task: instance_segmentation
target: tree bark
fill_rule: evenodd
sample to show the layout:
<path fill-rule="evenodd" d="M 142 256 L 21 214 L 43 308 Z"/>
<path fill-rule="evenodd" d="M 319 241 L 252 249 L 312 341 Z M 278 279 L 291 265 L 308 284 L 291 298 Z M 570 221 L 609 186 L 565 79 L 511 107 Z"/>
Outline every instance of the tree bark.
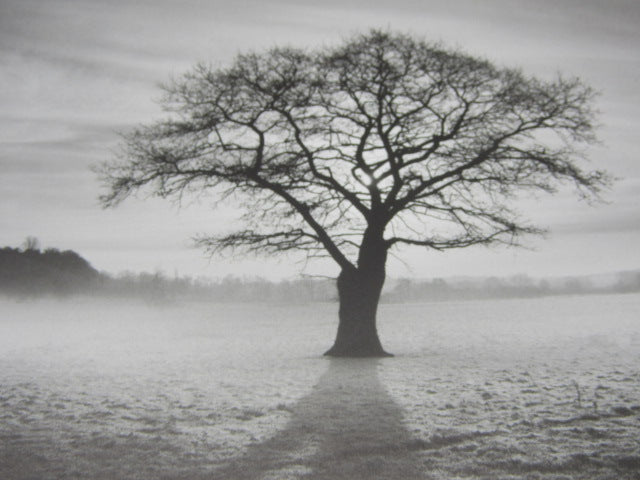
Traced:
<path fill-rule="evenodd" d="M 327 351 L 324 355 L 339 357 L 382 357 L 391 355 L 384 351 L 378 336 L 376 322 L 376 314 L 381 293 L 385 278 L 386 248 L 382 239 L 382 235 L 365 235 L 359 256 L 358 267 L 343 269 L 337 280 L 337 286 L 339 298 L 339 322 L 337 334 L 333 347 Z"/>

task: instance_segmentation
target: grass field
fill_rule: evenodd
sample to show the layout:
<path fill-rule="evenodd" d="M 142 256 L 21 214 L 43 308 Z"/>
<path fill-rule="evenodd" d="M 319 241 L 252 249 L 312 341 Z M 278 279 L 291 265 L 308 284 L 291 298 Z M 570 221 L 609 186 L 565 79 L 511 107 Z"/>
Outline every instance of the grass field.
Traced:
<path fill-rule="evenodd" d="M 385 348 L 397 356 L 378 360 L 331 360 L 320 356 L 333 340 L 337 305 L 328 304 L 287 306 L 277 305 L 146 304 L 88 300 L 18 302 L 6 300 L 0 303 L 0 478 L 5 479 L 444 479 L 640 479 L 640 295 L 614 295 L 498 301 L 458 302 L 381 306 L 380 330 Z"/>

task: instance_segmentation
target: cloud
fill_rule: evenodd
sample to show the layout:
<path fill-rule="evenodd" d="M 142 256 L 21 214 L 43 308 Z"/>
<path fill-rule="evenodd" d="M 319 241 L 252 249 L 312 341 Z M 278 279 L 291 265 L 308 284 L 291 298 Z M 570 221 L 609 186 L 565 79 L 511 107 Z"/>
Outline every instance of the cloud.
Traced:
<path fill-rule="evenodd" d="M 15 244 L 31 233 L 59 242 L 62 248 L 89 248 L 108 264 L 109 250 L 123 252 L 149 244 L 148 263 L 160 251 L 179 262 L 190 254 L 176 253 L 192 234 L 216 227 L 205 209 L 195 209 L 187 221 L 177 221 L 175 212 L 164 202 L 128 203 L 115 212 L 104 213 L 97 207 L 98 183 L 88 169 L 91 164 L 109 158 L 118 142 L 117 130 L 156 119 L 161 112 L 153 100 L 160 95 L 156 83 L 182 73 L 199 60 L 226 63 L 240 51 L 261 50 L 279 44 L 316 47 L 336 42 L 354 32 L 376 27 L 403 31 L 450 44 L 509 66 L 520 66 L 530 74 L 552 76 L 558 70 L 581 76 L 604 92 L 600 100 L 605 146 L 593 150 L 594 167 L 606 167 L 628 179 L 612 194 L 612 206 L 593 210 L 561 196 L 550 200 L 548 209 L 533 205 L 534 217 L 563 237 L 640 230 L 636 211 L 640 196 L 635 179 L 640 176 L 637 110 L 640 106 L 640 3 L 635 0 L 537 0 L 456 0 L 326 0 L 322 3 L 302 0 L 249 1 L 206 0 L 3 0 L 0 4 L 0 206 L 0 239 Z M 492 262 L 470 260 L 470 264 L 488 265 Z M 124 253 L 118 261 L 127 262 Z"/>

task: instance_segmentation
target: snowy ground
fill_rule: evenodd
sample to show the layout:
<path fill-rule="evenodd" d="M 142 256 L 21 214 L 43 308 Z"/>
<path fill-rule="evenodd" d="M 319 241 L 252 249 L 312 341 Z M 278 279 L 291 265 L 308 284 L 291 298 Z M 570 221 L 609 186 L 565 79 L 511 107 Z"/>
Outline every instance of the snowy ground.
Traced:
<path fill-rule="evenodd" d="M 382 344 L 397 357 L 378 360 L 329 360 L 320 356 L 334 338 L 336 305 L 283 306 L 180 304 L 155 306 L 139 303 L 76 301 L 0 302 L 0 479 L 265 479 L 572 479 L 639 479 L 640 472 L 640 295 L 603 296 L 382 306 L 379 314 Z"/>

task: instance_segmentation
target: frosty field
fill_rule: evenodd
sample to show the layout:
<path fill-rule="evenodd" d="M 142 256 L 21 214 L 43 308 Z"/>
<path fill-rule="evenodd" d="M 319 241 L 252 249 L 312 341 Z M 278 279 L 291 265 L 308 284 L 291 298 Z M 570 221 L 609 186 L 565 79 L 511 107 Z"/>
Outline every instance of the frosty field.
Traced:
<path fill-rule="evenodd" d="M 384 346 L 397 357 L 377 360 L 331 360 L 320 356 L 331 344 L 336 329 L 337 305 L 222 305 L 195 303 L 159 305 L 88 300 L 18 302 L 0 300 L 0 480 L 89 479 L 477 479 L 638 479 L 640 472 L 640 294 L 380 306 L 379 329 Z"/>

